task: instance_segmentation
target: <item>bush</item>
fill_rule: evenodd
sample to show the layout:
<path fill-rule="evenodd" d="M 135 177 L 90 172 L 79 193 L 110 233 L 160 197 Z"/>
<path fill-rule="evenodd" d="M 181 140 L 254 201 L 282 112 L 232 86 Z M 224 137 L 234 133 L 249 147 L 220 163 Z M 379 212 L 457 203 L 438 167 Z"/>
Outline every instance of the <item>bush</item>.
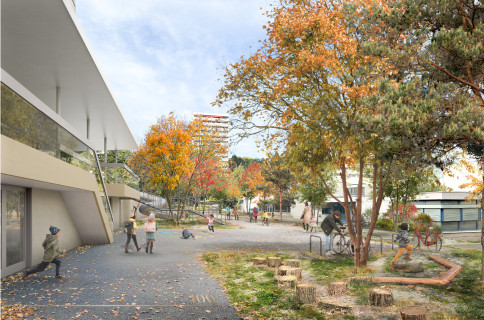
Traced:
<path fill-rule="evenodd" d="M 376 228 L 385 230 L 392 231 L 394 230 L 394 224 L 392 219 L 386 218 L 381 218 L 383 219 L 378 219 L 376 223 Z"/>
<path fill-rule="evenodd" d="M 428 215 L 424 213 L 420 213 L 413 219 L 417 225 L 420 224 L 424 224 L 428 226 L 432 226 L 433 225 L 433 221 L 431 217 Z"/>
<path fill-rule="evenodd" d="M 437 225 L 434 225 L 432 218 L 428 215 L 424 213 L 420 213 L 419 215 L 414 218 L 412 222 L 413 224 L 413 229 L 409 229 L 414 231 L 416 227 L 420 232 L 425 232 L 427 231 L 429 227 L 433 227 L 435 231 L 441 231 L 441 227 Z"/>

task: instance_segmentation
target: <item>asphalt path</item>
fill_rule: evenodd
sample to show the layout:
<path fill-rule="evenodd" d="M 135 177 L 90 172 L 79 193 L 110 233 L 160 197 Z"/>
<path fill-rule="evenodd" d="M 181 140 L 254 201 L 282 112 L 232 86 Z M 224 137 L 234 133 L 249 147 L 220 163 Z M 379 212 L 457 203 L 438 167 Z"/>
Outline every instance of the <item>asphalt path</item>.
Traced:
<path fill-rule="evenodd" d="M 22 281 L 17 275 L 14 279 L 5 278 L 2 282 L 2 304 L 7 305 L 19 304 L 33 306 L 37 313 L 27 319 L 166 319 L 240 319 L 220 285 L 205 271 L 199 260 L 200 253 L 221 250 L 237 250 L 242 249 L 258 251 L 284 250 L 293 251 L 309 251 L 309 233 L 303 232 L 302 228 L 289 224 L 273 224 L 266 226 L 239 220 L 240 228 L 232 229 L 218 229 L 215 225 L 215 233 L 210 233 L 205 226 L 189 230 L 196 234 L 196 239 L 181 239 L 181 230 L 161 229 L 157 231 L 153 254 L 145 253 L 144 247 L 139 253 L 130 245 L 130 253 L 124 253 L 125 234 L 119 233 L 115 235 L 115 240 L 112 244 L 93 246 L 71 251 L 61 258 L 63 279 L 54 279 L 55 269 L 53 265 L 44 272 L 32 275 Z M 144 245 L 144 232 L 138 231 L 138 243 Z M 316 250 L 319 252 L 319 238 Z M 312 234 L 321 236 L 320 232 Z"/>

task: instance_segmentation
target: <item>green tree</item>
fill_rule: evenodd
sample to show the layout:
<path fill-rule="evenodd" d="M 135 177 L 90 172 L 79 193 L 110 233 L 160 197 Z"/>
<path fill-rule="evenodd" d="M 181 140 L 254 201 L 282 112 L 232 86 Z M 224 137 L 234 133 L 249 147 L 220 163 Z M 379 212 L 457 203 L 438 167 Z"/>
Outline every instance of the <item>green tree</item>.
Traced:
<path fill-rule="evenodd" d="M 282 207 L 283 199 L 290 203 L 294 201 L 293 200 L 290 191 L 294 184 L 294 177 L 289 170 L 288 170 L 283 158 L 276 153 L 264 162 L 261 173 L 265 180 L 266 181 L 273 185 L 276 192 L 275 196 L 276 195 L 279 201 L 280 217 L 280 221 L 282 221 Z"/>
<path fill-rule="evenodd" d="M 426 91 L 432 89 L 440 92 L 436 103 L 442 111 L 458 118 L 465 114 L 474 114 L 470 120 L 454 121 L 455 127 L 448 126 L 447 141 L 435 136 L 427 142 L 457 145 L 465 149 L 471 141 L 471 145 L 482 144 L 484 132 L 482 125 L 482 110 L 484 106 L 484 70 L 481 65 L 484 58 L 483 40 L 484 30 L 484 3 L 479 0 L 438 0 L 433 1 L 417 0 L 399 0 L 384 3 L 380 6 L 375 5 L 367 11 L 361 10 L 366 42 L 363 48 L 371 55 L 386 61 L 385 76 L 396 81 L 406 81 L 417 78 L 422 82 L 419 90 Z M 484 224 L 483 224 L 481 238 L 482 249 L 484 253 Z M 483 254 L 481 279 L 484 283 L 484 256 Z M 481 200 L 481 210 L 484 210 L 484 202 Z M 465 132 L 459 135 L 458 130 Z"/>

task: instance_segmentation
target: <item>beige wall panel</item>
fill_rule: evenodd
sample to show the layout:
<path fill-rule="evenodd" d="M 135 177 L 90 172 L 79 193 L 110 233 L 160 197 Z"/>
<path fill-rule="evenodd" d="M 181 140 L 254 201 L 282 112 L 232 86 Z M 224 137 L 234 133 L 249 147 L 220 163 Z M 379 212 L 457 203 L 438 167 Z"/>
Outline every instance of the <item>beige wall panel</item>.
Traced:
<path fill-rule="evenodd" d="M 61 235 L 59 239 L 59 245 L 60 249 L 70 250 L 82 244 L 81 240 L 60 192 L 41 189 L 32 189 L 32 265 L 42 262 L 43 252 L 42 244 L 46 236 L 49 232 L 49 227 L 52 225 L 61 229 Z"/>
<path fill-rule="evenodd" d="M 112 197 L 127 198 L 140 200 L 140 193 L 139 191 L 128 186 L 124 184 L 106 184 L 106 190 L 109 196 Z"/>
<path fill-rule="evenodd" d="M 121 223 L 124 224 L 129 218 L 133 211 L 133 206 L 135 203 L 135 201 L 126 199 L 122 199 L 121 202 L 121 209 L 122 207 L 121 216 Z M 139 215 L 137 210 L 137 216 L 138 218 L 143 215 Z"/>
<path fill-rule="evenodd" d="M 119 198 L 111 197 L 110 196 L 110 200 L 113 217 L 113 223 L 114 229 L 116 229 L 120 227 L 121 213 L 120 200 Z"/>

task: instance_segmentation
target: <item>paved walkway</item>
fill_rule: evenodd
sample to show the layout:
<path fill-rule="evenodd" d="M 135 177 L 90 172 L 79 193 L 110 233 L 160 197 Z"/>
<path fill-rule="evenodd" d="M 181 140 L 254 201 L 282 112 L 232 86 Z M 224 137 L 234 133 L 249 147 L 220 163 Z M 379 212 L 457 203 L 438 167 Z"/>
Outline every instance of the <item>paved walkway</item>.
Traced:
<path fill-rule="evenodd" d="M 180 239 L 181 230 L 162 229 L 158 230 L 153 254 L 146 254 L 143 250 L 137 253 L 132 246 L 129 254 L 124 253 L 125 234 L 120 233 L 115 236 L 115 243 L 108 245 L 93 246 L 70 252 L 63 258 L 62 273 L 66 275 L 64 279 L 54 279 L 54 266 L 43 272 L 29 277 L 23 281 L 18 281 L 18 276 L 13 280 L 5 277 L 2 282 L 2 304 L 7 305 L 19 304 L 35 306 L 37 314 L 29 318 L 54 319 L 231 319 L 240 319 L 219 284 L 206 273 L 197 258 L 204 251 L 248 249 L 253 251 L 270 250 L 309 251 L 309 238 L 311 234 L 303 232 L 302 228 L 290 223 L 275 223 L 267 227 L 260 224 L 250 224 L 244 219 L 237 221 L 241 229 L 215 229 L 215 234 L 210 233 L 204 226 L 190 230 L 196 234 L 196 239 Z M 319 252 L 319 240 L 314 237 L 313 251 Z M 144 232 L 139 232 L 140 243 L 144 243 Z M 322 237 L 324 247 L 324 237 L 322 232 L 312 233 Z M 384 250 L 391 250 L 391 245 L 386 244 Z M 60 243 L 62 248 L 62 237 Z"/>
<path fill-rule="evenodd" d="M 276 224 L 267 227 L 240 221 L 241 229 L 216 229 L 214 234 L 209 233 L 205 226 L 191 230 L 196 234 L 196 239 L 180 239 L 181 230 L 162 229 L 158 230 L 153 254 L 146 254 L 143 250 L 136 253 L 133 246 L 128 254 L 124 253 L 125 233 L 116 234 L 114 244 L 95 246 L 69 252 L 62 260 L 62 271 L 65 279 L 54 279 L 54 266 L 41 273 L 33 275 L 22 281 L 6 278 L 2 282 L 2 305 L 20 304 L 34 306 L 37 310 L 37 314 L 28 318 L 57 319 L 132 319 L 240 319 L 219 284 L 206 273 L 197 258 L 201 252 L 222 249 L 249 248 L 253 250 L 270 250 L 274 249 L 295 250 L 308 250 L 308 241 L 309 235 L 296 226 Z M 139 232 L 140 243 L 144 242 L 144 232 Z M 62 248 L 62 237 L 59 242 Z"/>

